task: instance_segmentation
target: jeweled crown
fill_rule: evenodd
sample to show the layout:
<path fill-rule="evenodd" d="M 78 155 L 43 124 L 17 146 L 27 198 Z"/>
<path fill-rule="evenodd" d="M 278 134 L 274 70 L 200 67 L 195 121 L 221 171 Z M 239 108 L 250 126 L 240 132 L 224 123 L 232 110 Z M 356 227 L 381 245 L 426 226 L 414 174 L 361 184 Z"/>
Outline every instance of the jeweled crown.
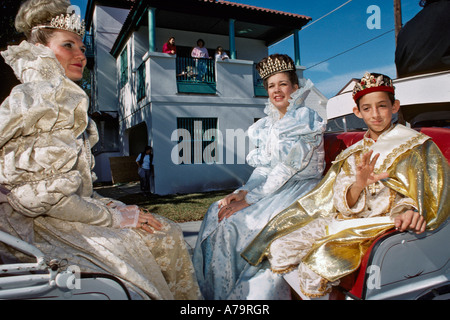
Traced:
<path fill-rule="evenodd" d="M 266 61 L 260 63 L 258 72 L 259 72 L 261 78 L 264 80 L 272 75 L 276 73 L 290 71 L 292 71 L 296 69 L 291 61 L 287 61 L 280 59 L 275 58 L 273 59 L 269 56 L 266 60 Z"/>
<path fill-rule="evenodd" d="M 76 33 L 82 38 L 83 38 L 85 31 L 85 21 L 80 19 L 82 16 L 68 13 L 67 15 L 62 14 L 56 17 L 51 20 L 50 24 L 46 25 L 39 25 L 32 28 L 32 31 L 39 29 L 47 28 L 64 30 Z"/>
<path fill-rule="evenodd" d="M 362 96 L 371 92 L 380 91 L 395 93 L 395 88 L 392 79 L 387 76 L 382 74 L 372 73 L 366 72 L 359 82 L 355 84 L 353 91 L 353 98 L 356 102 Z"/>

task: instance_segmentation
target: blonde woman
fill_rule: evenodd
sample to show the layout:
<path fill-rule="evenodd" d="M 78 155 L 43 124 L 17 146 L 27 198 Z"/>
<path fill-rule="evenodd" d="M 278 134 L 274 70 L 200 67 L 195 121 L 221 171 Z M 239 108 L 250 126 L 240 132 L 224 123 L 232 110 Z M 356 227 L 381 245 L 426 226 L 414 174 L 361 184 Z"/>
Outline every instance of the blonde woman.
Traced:
<path fill-rule="evenodd" d="M 15 87 L 0 108 L 0 229 L 35 245 L 51 259 L 66 259 L 70 265 L 76 265 L 84 272 L 100 272 L 109 273 L 122 279 L 134 298 L 167 299 L 195 299 L 200 296 L 189 254 L 186 248 L 181 230 L 174 224 L 163 218 L 149 214 L 135 206 L 126 205 L 108 198 L 102 198 L 93 192 L 94 175 L 92 171 L 94 161 L 90 149 L 98 140 L 97 128 L 88 117 L 88 97 L 75 82 L 81 79 L 86 62 L 85 47 L 82 41 L 85 25 L 75 15 L 66 15 L 71 2 L 62 0 L 27 0 L 20 8 L 16 18 L 16 28 L 27 36 L 27 40 L 16 46 L 11 46 L 1 54 L 22 83 Z M 17 251 L 3 245 L 0 249 L 0 257 L 4 263 L 16 261 L 24 262 L 27 258 Z"/>

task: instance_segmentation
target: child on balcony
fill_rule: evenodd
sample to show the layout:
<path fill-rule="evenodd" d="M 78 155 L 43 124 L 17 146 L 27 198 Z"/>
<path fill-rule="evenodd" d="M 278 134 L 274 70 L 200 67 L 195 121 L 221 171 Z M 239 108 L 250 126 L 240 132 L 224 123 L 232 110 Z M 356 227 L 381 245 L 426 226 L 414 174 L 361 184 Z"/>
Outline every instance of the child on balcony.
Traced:
<path fill-rule="evenodd" d="M 215 55 L 215 60 L 218 61 L 223 61 L 229 59 L 229 57 L 225 51 L 224 51 L 223 47 L 219 46 L 220 47 L 217 47 Z"/>

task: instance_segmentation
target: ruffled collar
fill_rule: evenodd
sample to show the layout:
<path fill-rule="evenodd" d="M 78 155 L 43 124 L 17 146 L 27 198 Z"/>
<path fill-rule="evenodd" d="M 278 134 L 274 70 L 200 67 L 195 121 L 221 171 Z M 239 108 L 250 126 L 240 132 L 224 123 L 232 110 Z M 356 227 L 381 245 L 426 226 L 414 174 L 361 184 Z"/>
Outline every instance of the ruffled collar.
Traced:
<path fill-rule="evenodd" d="M 311 90 L 313 83 L 308 79 L 304 85 L 293 93 L 292 92 L 291 97 L 289 100 L 289 104 L 286 113 L 283 118 L 292 114 L 297 108 L 304 106 L 304 103 Z M 268 115 L 273 122 L 280 120 L 280 113 L 278 109 L 273 105 L 269 98 L 266 103 L 265 110 L 264 108 L 264 113 Z"/>
<path fill-rule="evenodd" d="M 19 45 L 12 46 L 8 46 L 7 50 L 0 53 L 4 58 L 6 63 L 11 66 L 17 78 L 23 83 L 42 80 L 48 80 L 65 77 L 65 71 L 50 48 L 41 44 L 35 45 L 23 40 Z"/>
<path fill-rule="evenodd" d="M 30 132 L 44 132 L 63 128 L 72 130 L 76 138 L 85 131 L 88 120 L 87 111 L 89 106 L 87 94 L 74 82 L 65 76 L 65 71 L 50 48 L 42 45 L 34 45 L 24 40 L 19 46 L 9 46 L 7 50 L 1 53 L 5 60 L 11 67 L 20 81 L 30 85 L 16 87 L 23 95 L 32 95 L 31 99 L 20 100 L 16 91 L 14 99 L 10 100 L 11 108 L 24 103 L 22 108 L 15 108 L 15 113 L 21 114 L 23 126 Z M 34 116 L 38 113 L 41 114 L 45 113 L 45 116 Z M 59 92 L 49 96 L 48 92 Z M 46 93 L 46 96 L 38 96 Z"/>

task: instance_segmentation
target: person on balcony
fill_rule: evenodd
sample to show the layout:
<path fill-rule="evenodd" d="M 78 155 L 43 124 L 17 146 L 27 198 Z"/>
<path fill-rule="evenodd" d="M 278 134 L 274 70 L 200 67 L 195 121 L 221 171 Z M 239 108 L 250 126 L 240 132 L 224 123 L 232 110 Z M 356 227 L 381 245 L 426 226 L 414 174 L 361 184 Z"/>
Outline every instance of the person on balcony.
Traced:
<path fill-rule="evenodd" d="M 262 60 L 257 66 L 269 95 L 265 110 L 266 116 L 250 126 L 248 133 L 250 140 L 257 147 L 248 154 L 247 163 L 255 168 L 244 186 L 210 206 L 202 222 L 193 256 L 194 265 L 201 290 L 206 299 L 290 299 L 290 289 L 282 277 L 271 272 L 268 264 L 264 263 L 256 267 L 250 265 L 240 254 L 272 217 L 299 197 L 313 188 L 320 180 L 324 167 L 323 133 L 326 125 L 316 112 L 305 105 L 305 100 L 312 87 L 310 80 L 300 89 L 294 62 L 288 55 L 274 54 Z"/>
<path fill-rule="evenodd" d="M 0 229 L 37 247 L 48 259 L 67 260 L 68 264 L 78 266 L 82 272 L 105 273 L 118 277 L 125 283 L 133 298 L 156 299 L 195 299 L 201 297 L 192 263 L 180 228 L 169 220 L 146 212 L 135 205 L 127 205 L 109 198 L 103 198 L 93 191 L 95 176 L 92 170 L 95 162 L 90 148 L 98 141 L 98 133 L 94 122 L 88 118 L 88 95 L 74 82 L 81 79 L 86 62 L 85 47 L 83 43 L 84 23 L 79 16 L 67 13 L 71 2 L 64 0 L 28 0 L 22 4 L 16 18 L 16 29 L 27 36 L 27 40 L 2 52 L 4 59 L 12 68 L 22 84 L 15 86 L 0 107 Z M 0 244 L 0 260 L 4 263 L 28 262 L 29 258 L 8 246 Z"/>
<path fill-rule="evenodd" d="M 208 51 L 205 47 L 205 43 L 203 39 L 198 39 L 197 42 L 197 46 L 192 49 L 191 53 L 191 57 L 195 58 L 195 62 L 197 71 L 197 80 L 200 81 L 204 81 L 205 77 L 207 73 L 207 63 L 204 59 L 210 59 L 210 57 Z"/>
<path fill-rule="evenodd" d="M 176 54 L 176 50 L 175 39 L 174 37 L 170 37 L 166 43 L 164 43 L 162 52 L 165 53 L 171 54 L 172 55 Z"/>
<path fill-rule="evenodd" d="M 393 81 L 383 74 L 366 73 L 354 87 L 353 96 L 356 105 L 353 110 L 356 116 L 362 118 L 369 128 L 363 139 L 343 151 L 336 159 L 326 175 L 314 190 L 299 199 L 273 219 L 243 252 L 243 256 L 254 265 L 269 261 L 274 274 L 282 273 L 294 284 L 294 288 L 303 299 L 318 298 L 327 298 L 333 286 L 339 284 L 339 279 L 357 269 L 363 256 L 374 240 L 386 231 L 395 227 L 400 231 L 410 230 L 418 234 L 437 227 L 449 217 L 450 209 L 449 187 L 450 169 L 448 162 L 430 137 L 399 124 L 392 125 L 392 116 L 400 109 L 400 102 L 395 99 Z"/>
<path fill-rule="evenodd" d="M 218 61 L 222 61 L 227 60 L 230 58 L 224 50 L 222 46 L 218 46 L 220 47 L 217 47 L 215 55 L 215 60 Z"/>

